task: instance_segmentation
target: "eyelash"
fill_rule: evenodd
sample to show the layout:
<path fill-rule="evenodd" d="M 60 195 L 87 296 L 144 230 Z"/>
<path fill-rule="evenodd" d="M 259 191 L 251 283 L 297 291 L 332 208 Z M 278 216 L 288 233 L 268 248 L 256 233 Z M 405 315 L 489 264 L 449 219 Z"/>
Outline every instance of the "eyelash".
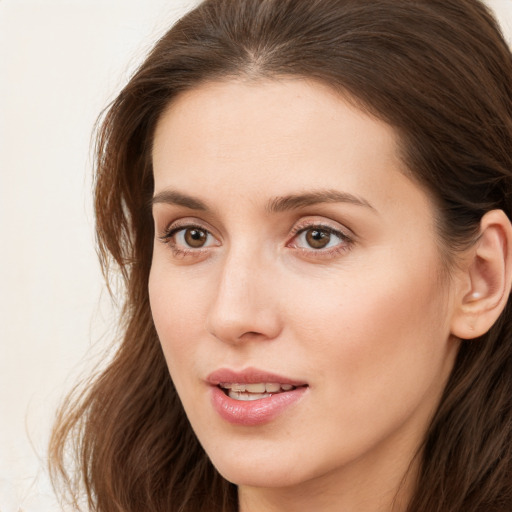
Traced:
<path fill-rule="evenodd" d="M 292 241 L 296 239 L 300 235 L 309 231 L 315 230 L 333 235 L 339 238 L 340 242 L 331 248 L 325 249 L 320 249 L 296 247 L 291 246 L 306 255 L 314 257 L 327 258 L 332 258 L 351 249 L 354 242 L 353 238 L 342 231 L 325 224 L 307 222 L 298 225 L 293 228 L 291 233 Z M 287 246 L 290 247 L 289 243 Z"/>
<path fill-rule="evenodd" d="M 186 249 L 180 248 L 176 242 L 175 237 L 180 231 L 191 230 L 196 229 L 205 233 L 211 237 L 213 236 L 210 231 L 198 224 L 190 223 L 183 223 L 185 224 L 172 225 L 166 229 L 166 230 L 159 238 L 159 240 L 170 247 L 174 257 L 178 258 L 188 256 L 188 255 L 197 256 L 204 254 L 210 246 L 203 248 L 192 248 Z"/>
<path fill-rule="evenodd" d="M 290 233 L 291 241 L 287 243 L 287 247 L 293 248 L 310 257 L 331 258 L 350 250 L 354 242 L 353 238 L 345 233 L 328 225 L 308 222 L 300 224 L 294 227 Z M 189 248 L 185 249 L 178 246 L 175 237 L 180 231 L 191 230 L 196 229 L 207 234 L 208 237 L 213 237 L 212 233 L 207 229 L 198 224 L 190 223 L 182 223 L 184 224 L 172 225 L 162 234 L 158 237 L 161 242 L 170 246 L 174 257 L 176 258 L 189 256 L 198 257 L 205 254 L 212 246 L 198 248 Z M 298 236 L 311 230 L 315 230 L 335 236 L 340 239 L 340 243 L 329 249 L 319 249 L 299 247 L 290 245 Z"/>

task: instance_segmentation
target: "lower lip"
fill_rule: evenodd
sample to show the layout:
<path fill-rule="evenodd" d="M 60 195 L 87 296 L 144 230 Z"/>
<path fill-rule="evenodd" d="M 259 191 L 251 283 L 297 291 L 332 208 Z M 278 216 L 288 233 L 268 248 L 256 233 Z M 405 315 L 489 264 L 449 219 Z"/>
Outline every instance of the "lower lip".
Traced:
<path fill-rule="evenodd" d="M 289 391 L 277 393 L 265 398 L 249 401 L 241 401 L 233 399 L 226 395 L 223 390 L 218 387 L 212 387 L 212 399 L 213 407 L 222 418 L 232 424 L 247 426 L 255 426 L 270 422 L 284 412 L 288 408 L 300 400 L 308 387 L 300 387 Z"/>

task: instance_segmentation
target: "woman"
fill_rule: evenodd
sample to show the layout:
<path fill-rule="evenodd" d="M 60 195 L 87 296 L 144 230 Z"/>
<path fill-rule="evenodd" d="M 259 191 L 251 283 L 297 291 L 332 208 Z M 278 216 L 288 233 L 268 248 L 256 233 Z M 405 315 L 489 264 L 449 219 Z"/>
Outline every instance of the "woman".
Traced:
<path fill-rule="evenodd" d="M 82 481 L 92 510 L 221 511 L 503 511 L 512 510 L 512 345 L 509 297 L 512 279 L 512 151 L 512 58 L 492 16 L 478 0 L 243 0 L 208 0 L 182 19 L 160 41 L 108 111 L 98 132 L 96 206 L 100 255 L 108 278 L 112 263 L 121 271 L 126 287 L 122 342 L 107 369 L 61 413 L 52 441 L 52 468 L 66 478 L 72 493 Z M 73 442 L 81 475 L 71 480 L 62 463 L 67 439 Z"/>

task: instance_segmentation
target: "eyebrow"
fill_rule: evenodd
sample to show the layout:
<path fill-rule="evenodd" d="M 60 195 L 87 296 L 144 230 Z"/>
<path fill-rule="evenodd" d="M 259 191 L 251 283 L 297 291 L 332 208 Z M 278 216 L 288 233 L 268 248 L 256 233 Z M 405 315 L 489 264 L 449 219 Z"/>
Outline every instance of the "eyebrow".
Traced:
<path fill-rule="evenodd" d="M 376 211 L 374 207 L 366 200 L 351 194 L 335 190 L 320 190 L 311 192 L 294 194 L 272 198 L 268 202 L 266 206 L 266 211 L 270 213 L 278 213 L 298 209 L 317 204 L 326 203 L 346 203 L 366 207 L 372 210 Z M 171 190 L 165 190 L 158 193 L 152 198 L 151 205 L 160 204 L 166 204 L 182 206 L 192 210 L 205 211 L 210 210 L 206 204 L 199 199 L 177 191 Z"/>
<path fill-rule="evenodd" d="M 169 190 L 165 190 L 154 195 L 151 201 L 151 205 L 160 204 L 160 203 L 174 205 L 182 206 L 191 209 L 195 210 L 206 211 L 209 209 L 204 202 L 198 199 L 188 195 L 181 193 L 177 191 Z"/>
<path fill-rule="evenodd" d="M 347 203 L 359 206 L 363 206 L 375 210 L 375 209 L 369 202 L 364 199 L 351 194 L 335 190 L 321 190 L 308 193 L 289 195 L 275 198 L 269 201 L 267 205 L 267 210 L 271 213 L 282 212 L 302 208 L 313 205 L 323 203 Z"/>

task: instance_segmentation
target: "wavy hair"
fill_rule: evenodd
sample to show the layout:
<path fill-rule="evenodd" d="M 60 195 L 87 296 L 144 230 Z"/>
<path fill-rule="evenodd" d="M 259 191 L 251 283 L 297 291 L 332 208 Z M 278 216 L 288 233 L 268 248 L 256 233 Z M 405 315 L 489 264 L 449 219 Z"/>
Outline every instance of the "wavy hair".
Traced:
<path fill-rule="evenodd" d="M 392 126 L 398 135 L 402 157 L 410 173 L 436 201 L 439 235 L 447 261 L 473 240 L 483 214 L 492 209 L 503 209 L 510 218 L 512 213 L 512 55 L 493 16 L 480 0 L 206 0 L 184 17 L 163 36 L 105 114 L 98 129 L 95 173 L 95 206 L 99 255 L 107 281 L 120 273 L 125 287 L 121 342 L 107 368 L 72 394 L 59 412 L 50 445 L 50 467 L 57 487 L 62 479 L 76 508 L 82 492 L 90 509 L 99 512 L 233 512 L 238 509 L 236 487 L 219 476 L 193 434 L 170 377 L 151 316 L 147 287 L 152 255 L 153 225 L 148 203 L 153 193 L 151 150 L 155 126 L 168 103 L 179 94 L 213 80 L 303 77 L 320 81 L 354 99 L 358 106 Z M 418 480 L 408 510 L 414 512 L 503 512 L 512 510 L 512 323 L 510 303 L 490 332 L 476 340 L 463 341 L 453 371 L 421 448 Z M 65 465 L 70 455 L 74 466 Z"/>

